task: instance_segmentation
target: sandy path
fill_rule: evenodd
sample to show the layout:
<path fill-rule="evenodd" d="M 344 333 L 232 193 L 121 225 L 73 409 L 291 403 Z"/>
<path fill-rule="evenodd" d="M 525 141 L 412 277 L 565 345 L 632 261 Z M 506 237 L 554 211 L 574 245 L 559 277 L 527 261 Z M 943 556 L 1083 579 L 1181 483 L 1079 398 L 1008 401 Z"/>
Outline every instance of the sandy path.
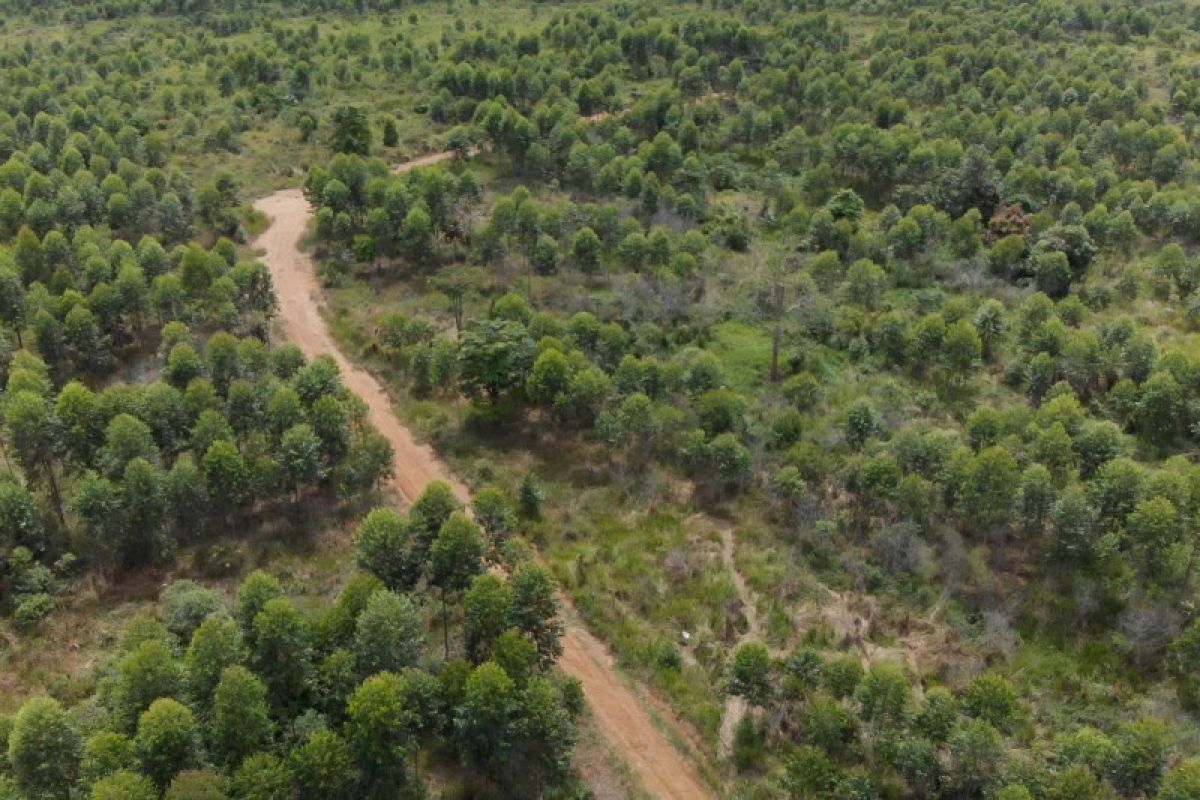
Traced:
<path fill-rule="evenodd" d="M 735 530 L 727 523 L 716 521 L 721 540 L 721 554 L 722 560 L 742 601 L 742 610 L 747 622 L 747 631 L 739 638 L 737 645 L 761 640 L 761 626 L 757 610 L 757 597 L 749 588 L 735 561 Z M 719 740 L 722 755 L 726 757 L 731 755 L 736 729 L 748 710 L 748 704 L 743 697 L 727 692 L 719 733 Z"/>
<path fill-rule="evenodd" d="M 285 334 L 311 358 L 324 353 L 333 357 L 341 370 L 344 383 L 368 403 L 370 421 L 391 441 L 395 452 L 394 485 L 408 501 L 416 497 L 430 480 L 448 480 L 462 501 L 470 500 L 466 486 L 454 477 L 429 446 L 418 443 L 407 428 L 397 420 L 384 387 L 368 371 L 353 363 L 337 348 L 320 313 L 321 291 L 312 260 L 298 248 L 313 212 L 300 189 L 286 189 L 260 199 L 254 207 L 272 219 L 269 228 L 254 241 L 271 273 L 279 304 L 279 318 Z M 655 725 L 633 692 L 621 682 L 614 670 L 612 658 L 604 644 L 584 628 L 567 620 L 562 642 L 564 650 L 559 666 L 568 674 L 579 679 L 600 730 L 616 752 L 627 761 L 643 788 L 652 796 L 664 800 L 704 800 L 715 797 L 688 760 L 681 755 Z M 451 157 L 451 153 L 435 153 L 397 167 L 397 171 L 435 163 Z"/>
<path fill-rule="evenodd" d="M 366 370 L 350 361 L 336 346 L 320 313 L 320 288 L 311 259 L 297 248 L 311 218 L 311 208 L 300 189 L 286 189 L 258 200 L 254 207 L 269 216 L 272 222 L 268 229 L 255 240 L 254 247 L 263 251 L 263 260 L 270 269 L 279 305 L 279 320 L 287 337 L 298 345 L 310 359 L 320 355 L 329 355 L 338 363 L 344 383 L 367 403 L 370 421 L 393 444 L 396 459 L 393 484 L 407 500 L 415 499 L 429 481 L 440 478 L 451 482 L 461 500 L 470 498 L 466 487 L 447 473 L 431 448 L 416 441 L 409 430 L 399 423 L 392 410 L 389 397 L 378 381 Z"/>

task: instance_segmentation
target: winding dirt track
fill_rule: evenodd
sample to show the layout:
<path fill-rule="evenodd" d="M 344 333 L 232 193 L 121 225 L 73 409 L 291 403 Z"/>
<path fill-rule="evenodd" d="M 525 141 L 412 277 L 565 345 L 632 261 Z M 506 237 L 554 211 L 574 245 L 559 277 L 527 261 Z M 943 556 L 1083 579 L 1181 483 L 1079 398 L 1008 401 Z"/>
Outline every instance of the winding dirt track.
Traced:
<path fill-rule="evenodd" d="M 285 189 L 261 199 L 254 206 L 271 219 L 270 227 L 254 241 L 271 273 L 279 304 L 279 319 L 285 334 L 311 358 L 324 354 L 333 357 L 341 370 L 344 383 L 367 402 L 371 422 L 391 441 L 395 453 L 394 484 L 406 501 L 417 497 L 428 482 L 437 478 L 450 482 L 461 501 L 469 501 L 469 491 L 438 458 L 431 448 L 416 441 L 410 431 L 396 418 L 386 391 L 373 375 L 347 358 L 337 347 L 321 315 L 321 290 L 312 261 L 298 246 L 313 213 L 300 189 Z M 680 754 L 654 724 L 636 695 L 618 678 L 606 645 L 577 623 L 567 619 L 562 643 L 564 651 L 558 666 L 580 681 L 600 730 L 615 752 L 625 759 L 649 795 L 664 800 L 708 800 L 715 797 L 688 760 Z M 452 153 L 437 153 L 402 164 L 397 171 L 433 164 L 451 157 Z"/>

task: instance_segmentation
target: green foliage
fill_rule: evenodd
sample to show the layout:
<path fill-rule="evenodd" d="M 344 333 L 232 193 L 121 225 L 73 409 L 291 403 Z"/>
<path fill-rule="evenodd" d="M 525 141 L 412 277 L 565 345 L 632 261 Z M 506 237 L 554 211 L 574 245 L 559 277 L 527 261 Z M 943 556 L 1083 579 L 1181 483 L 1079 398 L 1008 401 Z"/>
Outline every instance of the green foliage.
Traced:
<path fill-rule="evenodd" d="M 389 591 L 380 591 L 372 594 L 357 621 L 353 638 L 355 654 L 360 671 L 366 675 L 388 670 L 398 672 L 417 663 L 423 644 L 422 621 L 418 611 L 409 598 Z"/>
<path fill-rule="evenodd" d="M 733 656 L 729 679 L 729 691 L 733 694 L 741 696 L 753 705 L 764 706 L 769 702 L 774 691 L 770 681 L 771 663 L 767 649 L 763 645 L 756 643 L 746 643 L 738 647 Z"/>
<path fill-rule="evenodd" d="M 179 702 L 169 698 L 161 698 L 154 701 L 139 718 L 134 743 L 141 769 L 159 788 L 165 788 L 180 771 L 199 766 L 201 758 L 201 745 L 198 728 L 192 711 Z"/>
<path fill-rule="evenodd" d="M 35 697 L 25 702 L 16 716 L 8 738 L 7 761 L 20 788 L 30 798 L 67 798 L 79 768 L 82 742 L 58 701 L 45 697 Z"/>

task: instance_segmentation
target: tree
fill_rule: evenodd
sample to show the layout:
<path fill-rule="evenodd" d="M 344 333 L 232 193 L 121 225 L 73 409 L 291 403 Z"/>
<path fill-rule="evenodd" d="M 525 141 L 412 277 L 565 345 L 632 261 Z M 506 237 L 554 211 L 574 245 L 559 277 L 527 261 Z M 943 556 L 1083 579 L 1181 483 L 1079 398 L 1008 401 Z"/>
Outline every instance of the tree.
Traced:
<path fill-rule="evenodd" d="M 9 327 L 16 337 L 18 348 L 23 348 L 22 331 L 26 324 L 28 314 L 26 292 L 20 278 L 13 269 L 5 265 L 0 267 L 0 322 Z"/>
<path fill-rule="evenodd" d="M 252 663 L 256 671 L 265 681 L 272 707 L 280 712 L 295 711 L 304 707 L 313 670 L 311 641 L 312 633 L 308 620 L 304 618 L 291 600 L 280 596 L 267 601 L 254 618 L 252 640 Z"/>
<path fill-rule="evenodd" d="M 135 769 L 137 760 L 132 740 L 126 734 L 108 731 L 95 734 L 87 740 L 83 747 L 79 778 L 81 786 L 91 786 L 98 780 L 115 772 Z"/>
<path fill-rule="evenodd" d="M 984 721 L 1001 730 L 1007 729 L 1011 724 L 1017 710 L 1017 693 L 1009 681 L 996 673 L 988 672 L 976 677 L 963 694 L 963 708 L 970 715 Z"/>
<path fill-rule="evenodd" d="M 397 238 L 402 253 L 410 260 L 420 264 L 430 259 L 433 238 L 434 224 L 428 209 L 422 200 L 409 210 L 399 229 Z"/>
<path fill-rule="evenodd" d="M 421 655 L 424 628 L 419 612 L 407 596 L 384 590 L 372 594 L 356 622 L 353 646 L 360 672 L 365 676 L 384 671 L 400 672 L 406 667 L 415 665 Z"/>
<path fill-rule="evenodd" d="M 856 690 L 856 694 L 861 706 L 863 718 L 882 726 L 899 723 L 903 720 L 907 707 L 910 693 L 908 681 L 902 670 L 893 664 L 885 662 L 877 664 L 873 664 Z"/>
<path fill-rule="evenodd" d="M 163 607 L 164 622 L 167 628 L 182 641 L 190 641 L 194 633 L 209 615 L 224 611 L 224 605 L 220 596 L 213 590 L 190 580 L 175 580 L 166 586 L 160 596 Z"/>
<path fill-rule="evenodd" d="M 140 643 L 129 652 L 117 663 L 114 712 L 121 722 L 131 728 L 142 713 L 157 699 L 163 697 L 176 697 L 182 695 L 183 677 L 178 662 L 166 642 L 157 637 Z"/>
<path fill-rule="evenodd" d="M 1168 372 L 1154 372 L 1141 387 L 1141 397 L 1135 413 L 1135 422 L 1140 432 L 1158 444 L 1166 444 L 1179 433 L 1183 403 L 1182 391 L 1176 379 Z"/>
<path fill-rule="evenodd" d="M 843 294 L 848 302 L 862 306 L 868 309 L 874 309 L 878 304 L 887 283 L 886 273 L 877 264 L 865 259 L 854 262 L 848 269 L 843 287 Z"/>
<path fill-rule="evenodd" d="M 1011 517 L 1014 507 L 1019 477 L 1019 467 L 1012 455 L 1003 447 L 991 447 L 972 457 L 967 464 L 962 480 L 960 491 L 960 505 L 965 520 L 973 525 L 994 526 L 1006 523 Z"/>
<path fill-rule="evenodd" d="M 842 756 L 857 732 L 857 726 L 854 718 L 846 708 L 828 696 L 822 696 L 813 700 L 809 705 L 806 722 L 809 741 L 820 747 L 832 757 Z"/>
<path fill-rule="evenodd" d="M 233 665 L 224 670 L 214 692 L 212 702 L 212 726 L 211 741 L 214 755 L 228 768 L 236 767 L 252 754 L 268 749 L 272 741 L 274 725 L 270 716 L 265 685 L 243 666 Z"/>
<path fill-rule="evenodd" d="M 225 777 L 211 770 L 196 769 L 182 771 L 173 779 L 162 800 L 228 800 L 227 787 L 228 782 Z"/>
<path fill-rule="evenodd" d="M 834 785 L 836 770 L 829 758 L 821 749 L 808 745 L 803 745 L 787 761 L 785 774 L 782 783 L 790 798 L 794 800 L 804 800 L 805 798 L 825 796 Z"/>
<path fill-rule="evenodd" d="M 781 377 L 779 362 L 785 326 L 789 318 L 794 317 L 799 308 L 798 295 L 803 291 L 804 283 L 799 279 L 802 274 L 795 263 L 781 259 L 769 259 L 754 278 L 750 286 L 755 313 L 770 326 L 772 342 L 770 376 L 771 383 L 778 383 Z"/>
<path fill-rule="evenodd" d="M 462 504 L 455 494 L 450 484 L 442 480 L 434 480 L 427 484 L 409 510 L 409 518 L 421 547 L 421 558 L 423 562 L 427 556 L 429 547 L 447 520 L 456 512 L 462 508 Z"/>
<path fill-rule="evenodd" d="M 1004 756 L 1003 739 L 993 727 L 983 720 L 975 720 L 959 726 L 951 734 L 948 741 L 951 763 L 947 778 L 948 784 L 964 796 L 974 796 L 994 786 L 1001 773 Z"/>
<path fill-rule="evenodd" d="M 322 441 L 308 424 L 301 423 L 291 427 L 284 434 L 279 445 L 277 459 L 293 489 L 297 491 L 303 486 L 316 484 L 324 477 L 325 469 L 322 457 Z"/>
<path fill-rule="evenodd" d="M 282 587 L 277 579 L 260 570 L 255 570 L 246 577 L 237 590 L 235 600 L 235 618 L 244 634 L 252 634 L 255 619 L 269 601 L 283 596 Z"/>
<path fill-rule="evenodd" d="M 948 328 L 941 348 L 940 357 L 943 365 L 953 382 L 960 383 L 968 377 L 974 369 L 982 354 L 982 340 L 975 327 L 965 321 L 959 321 Z"/>
<path fill-rule="evenodd" d="M 743 697 L 751 704 L 757 706 L 766 706 L 774 693 L 771 681 L 771 661 L 767 649 L 761 643 L 751 642 L 740 645 L 734 653 L 729 676 L 729 693 Z"/>
<path fill-rule="evenodd" d="M 467 682 L 463 701 L 457 712 L 455 723 L 460 749 L 468 762 L 489 774 L 494 774 L 504 763 L 512 744 L 514 717 L 517 707 L 516 689 L 512 680 L 501 667 L 492 662 L 487 662 L 475 668 Z"/>
<path fill-rule="evenodd" d="M 493 642 L 507 629 L 511 615 L 513 599 L 511 591 L 505 582 L 495 575 L 485 573 L 475 577 L 464 598 L 464 632 L 467 655 L 477 663 L 485 660 L 492 647 Z"/>
<path fill-rule="evenodd" d="M 331 114 L 331 120 L 333 127 L 331 145 L 334 152 L 367 155 L 371 146 L 371 132 L 367 114 L 361 109 L 352 105 L 342 105 Z"/>
<path fill-rule="evenodd" d="M 399 142 L 399 133 L 394 119 L 389 117 L 384 120 L 382 127 L 382 142 L 385 147 L 396 147 Z"/>
<path fill-rule="evenodd" d="M 1190 800 L 1200 796 L 1200 758 L 1192 758 L 1183 760 L 1169 772 L 1164 779 L 1156 796 L 1157 800 Z"/>
<path fill-rule="evenodd" d="M 233 443 L 225 440 L 219 440 L 212 443 L 205 453 L 202 462 L 208 494 L 220 512 L 227 516 L 239 505 L 248 493 L 249 471 L 244 458 Z"/>
<path fill-rule="evenodd" d="M 417 744 L 416 732 L 420 725 L 417 709 L 409 707 L 408 698 L 410 690 L 407 679 L 391 672 L 381 672 L 366 679 L 350 698 L 348 706 L 348 726 L 350 743 L 373 796 L 391 797 L 410 780 L 406 767 L 406 758 Z"/>
<path fill-rule="evenodd" d="M 473 515 L 488 535 L 489 543 L 489 559 L 497 558 L 504 544 L 516 530 L 517 524 L 516 515 L 504 493 L 494 487 L 484 487 L 475 493 L 472 503 Z"/>
<path fill-rule="evenodd" d="M 1122 726 L 1116 737 L 1117 752 L 1110 779 L 1114 787 L 1125 796 L 1152 796 L 1157 790 L 1166 768 L 1170 737 L 1166 725 L 1161 719 L 1146 718 Z"/>
<path fill-rule="evenodd" d="M 181 703 L 171 698 L 158 698 L 139 718 L 134 743 L 142 769 L 158 787 L 165 788 L 176 774 L 185 769 L 199 767 L 201 759 L 201 744 L 195 720 L 192 711 Z"/>
<path fill-rule="evenodd" d="M 486 273 L 477 267 L 463 266 L 452 266 L 441 269 L 431 281 L 434 287 L 449 298 L 454 319 L 456 333 L 461 334 L 464 326 L 464 308 L 466 299 L 470 293 L 479 289 L 485 281 Z"/>
<path fill-rule="evenodd" d="M 203 368 L 203 361 L 195 348 L 190 342 L 179 342 L 172 347 L 168 354 L 164 377 L 176 388 L 183 389 L 195 378 L 201 375 Z"/>
<path fill-rule="evenodd" d="M 878 424 L 878 415 L 871 403 L 861 399 L 854 402 L 848 410 L 845 426 L 846 443 L 853 449 L 860 449 L 863 445 L 876 431 Z"/>
<path fill-rule="evenodd" d="M 551 236 L 542 233 L 537 240 L 530 261 L 531 265 L 535 272 L 542 275 L 550 275 L 557 271 L 558 263 L 558 242 Z"/>
<path fill-rule="evenodd" d="M 537 646 L 542 666 L 550 666 L 562 653 L 561 639 L 563 627 L 559 617 L 559 605 L 553 579 L 543 567 L 535 564 L 525 564 L 514 573 L 510 582 L 513 600 L 512 611 L 512 624 L 531 638 Z"/>
<path fill-rule="evenodd" d="M 413 529 L 413 524 L 389 508 L 381 507 L 372 510 L 359 525 L 354 535 L 354 548 L 358 565 L 378 577 L 390 589 L 400 591 L 412 589 L 420 578 L 424 563 Z"/>
<path fill-rule="evenodd" d="M 591 227 L 583 226 L 574 234 L 570 244 L 572 258 L 579 269 L 586 274 L 593 274 L 598 271 L 600 264 L 600 258 L 603 245 L 600 239 Z"/>
<path fill-rule="evenodd" d="M 247 758 L 233 775 L 232 786 L 234 796 L 241 800 L 289 800 L 293 797 L 291 777 L 287 763 L 274 754 L 268 753 L 258 753 Z"/>
<path fill-rule="evenodd" d="M 518 718 L 516 726 L 517 736 L 512 753 L 510 773 L 516 776 L 516 785 L 544 785 L 569 774 L 571 749 L 577 739 L 574 718 L 580 710 L 569 697 L 570 693 L 578 691 L 578 684 L 569 684 L 563 691 L 547 676 L 535 676 L 520 690 Z"/>
<path fill-rule="evenodd" d="M 22 466 L 30 476 L 36 476 L 45 481 L 49 489 L 53 503 L 61 521 L 65 522 L 62 502 L 54 467 L 59 463 L 64 450 L 62 426 L 47 400 L 32 391 L 20 390 L 7 397 L 4 408 L 4 418 L 9 447 Z"/>
<path fill-rule="evenodd" d="M 1139 503 L 1127 519 L 1126 530 L 1135 549 L 1141 556 L 1144 574 L 1148 576 L 1160 575 L 1167 566 L 1171 547 L 1179 540 L 1181 533 L 1179 514 L 1174 504 L 1165 497 L 1154 497 Z"/>
<path fill-rule="evenodd" d="M 472 398 L 486 397 L 491 404 L 496 404 L 506 393 L 523 386 L 532 367 L 534 358 L 534 347 L 523 325 L 517 322 L 492 319 L 477 322 L 463 334 L 460 347 L 460 362 L 459 383 L 463 393 Z"/>
<path fill-rule="evenodd" d="M 120 770 L 102 778 L 95 783 L 91 792 L 91 800 L 159 800 L 159 790 L 149 778 L 135 772 L 126 770 Z"/>
<path fill-rule="evenodd" d="M 304 743 L 292 751 L 289 760 L 295 784 L 299 791 L 299 796 L 305 800 L 349 800 L 352 796 L 352 782 L 354 775 L 353 757 L 345 740 L 334 732 L 326 730 L 318 730 L 310 735 Z"/>
<path fill-rule="evenodd" d="M 47 697 L 34 697 L 23 704 L 14 721 L 8 737 L 7 759 L 14 777 L 25 794 L 32 800 L 66 800 L 78 772 L 81 754 L 81 740 L 58 701 Z"/>
<path fill-rule="evenodd" d="M 242 633 L 232 618 L 222 613 L 208 615 L 192 636 L 184 658 L 184 669 L 190 694 L 197 699 L 202 706 L 207 706 L 226 668 L 244 663 L 248 655 L 244 646 Z"/>
<path fill-rule="evenodd" d="M 23 546 L 35 551 L 41 551 L 46 545 L 44 538 L 45 530 L 38 512 L 35 497 L 24 487 L 13 481 L 0 481 L 0 552 L 9 554 L 14 547 Z"/>
<path fill-rule="evenodd" d="M 445 656 L 449 660 L 447 596 L 465 591 L 472 579 L 484 570 L 485 545 L 479 527 L 461 512 L 455 512 L 443 524 L 430 548 L 430 582 L 441 590 Z"/>

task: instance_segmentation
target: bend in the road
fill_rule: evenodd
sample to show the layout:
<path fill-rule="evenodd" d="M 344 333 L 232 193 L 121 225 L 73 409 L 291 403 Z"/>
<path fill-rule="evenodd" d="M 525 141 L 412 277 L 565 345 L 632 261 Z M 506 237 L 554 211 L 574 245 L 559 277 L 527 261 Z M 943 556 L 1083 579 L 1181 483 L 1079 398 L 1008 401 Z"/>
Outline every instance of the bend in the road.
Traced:
<path fill-rule="evenodd" d="M 410 430 L 396 419 L 388 393 L 371 373 L 346 357 L 336 345 L 321 314 L 321 292 L 313 261 L 299 247 L 313 213 L 301 190 L 289 188 L 260 199 L 254 206 L 270 218 L 270 226 L 254 241 L 272 275 L 279 305 L 279 321 L 286 336 L 300 347 L 309 358 L 327 354 L 337 362 L 346 385 L 366 401 L 371 422 L 392 443 L 395 456 L 394 485 L 407 500 L 417 497 L 427 483 L 436 479 L 449 481 L 462 501 L 469 501 L 469 490 L 443 464 L 431 448 L 416 441 Z M 604 737 L 628 763 L 647 792 L 664 800 L 705 800 L 715 796 L 701 779 L 692 764 L 673 747 L 664 734 L 657 728 L 634 693 L 620 681 L 606 646 L 582 626 L 568 623 L 563 638 L 564 653 L 558 665 L 567 673 L 578 679 Z M 397 171 L 436 163 L 452 156 L 448 153 L 436 153 L 397 167 Z"/>

